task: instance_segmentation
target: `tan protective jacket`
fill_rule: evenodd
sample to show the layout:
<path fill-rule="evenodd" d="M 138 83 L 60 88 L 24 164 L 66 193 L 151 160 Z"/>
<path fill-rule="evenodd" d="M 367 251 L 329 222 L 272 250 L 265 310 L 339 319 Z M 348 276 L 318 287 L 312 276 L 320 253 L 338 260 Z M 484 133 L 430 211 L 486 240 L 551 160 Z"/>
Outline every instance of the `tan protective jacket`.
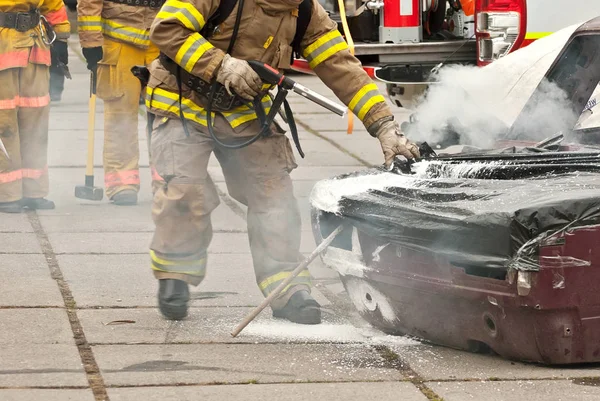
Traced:
<path fill-rule="evenodd" d="M 106 0 L 79 0 L 77 5 L 78 19 L 78 29 L 81 45 L 86 48 L 103 46 L 103 34 L 114 40 L 131 44 L 143 49 L 148 48 L 150 44 L 149 29 L 159 9 L 164 0 L 154 0 L 158 7 L 132 6 Z"/>
<path fill-rule="evenodd" d="M 368 127 L 381 118 L 393 115 L 377 87 L 363 70 L 359 61 L 349 53 L 347 44 L 337 29 L 337 24 L 331 20 L 318 1 L 313 0 L 311 20 L 301 44 L 303 54 L 316 74 L 358 117 Z M 152 26 L 150 36 L 159 49 L 187 71 L 208 81 L 215 77 L 231 38 L 237 12 L 237 6 L 208 41 L 199 32 L 218 7 L 219 0 L 167 0 Z M 289 69 L 292 50 L 290 45 L 295 35 L 299 1 L 289 0 L 246 0 L 239 30 L 232 56 L 240 59 L 263 61 L 279 69 Z M 178 90 L 175 78 L 157 60 L 150 66 L 151 77 L 147 90 L 147 105 L 154 114 L 176 118 L 179 116 Z M 184 117 L 206 127 L 206 113 L 199 97 L 184 86 L 183 112 Z M 246 124 L 257 119 L 256 114 L 245 105 L 228 113 L 221 113 L 236 132 L 242 131 Z"/>
<path fill-rule="evenodd" d="M 50 47 L 43 43 L 39 26 L 26 32 L 20 32 L 14 29 L 0 27 L 0 71 L 10 68 L 26 67 L 28 63 L 51 65 Z M 67 16 L 66 9 L 62 0 L 0 0 L 0 12 L 28 12 L 35 9 L 39 9 L 41 14 L 45 17 L 53 28 L 59 40 L 66 40 L 70 34 L 70 27 Z"/>

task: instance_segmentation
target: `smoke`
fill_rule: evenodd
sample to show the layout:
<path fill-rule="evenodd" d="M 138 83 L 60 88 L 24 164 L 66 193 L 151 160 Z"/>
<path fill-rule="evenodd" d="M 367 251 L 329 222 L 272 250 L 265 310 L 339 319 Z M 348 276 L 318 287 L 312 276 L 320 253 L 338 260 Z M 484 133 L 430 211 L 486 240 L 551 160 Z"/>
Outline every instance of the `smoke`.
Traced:
<path fill-rule="evenodd" d="M 435 76 L 435 80 L 417 104 L 413 120 L 402 127 L 412 141 L 426 141 L 432 144 L 448 145 L 458 143 L 484 148 L 492 147 L 496 141 L 509 138 L 514 139 L 518 133 L 519 139 L 539 141 L 552 136 L 561 131 L 566 133 L 573 130 L 574 112 L 565 92 L 555 84 L 545 80 L 544 76 L 578 25 L 574 25 L 507 56 L 486 67 L 452 65 L 442 68 Z M 511 127 L 521 112 L 518 132 L 511 132 Z M 536 100 L 524 108 L 537 87 Z"/>

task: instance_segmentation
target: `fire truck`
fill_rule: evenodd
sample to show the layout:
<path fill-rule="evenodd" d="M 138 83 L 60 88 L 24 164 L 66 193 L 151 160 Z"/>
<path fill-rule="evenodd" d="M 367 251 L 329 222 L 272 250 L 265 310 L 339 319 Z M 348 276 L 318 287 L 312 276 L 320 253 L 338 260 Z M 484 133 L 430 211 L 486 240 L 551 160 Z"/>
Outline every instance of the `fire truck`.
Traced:
<path fill-rule="evenodd" d="M 600 1 L 594 0 L 319 0 L 339 26 L 347 41 L 369 75 L 387 83 L 387 91 L 393 103 L 400 107 L 412 108 L 415 98 L 426 89 L 428 77 L 432 70 L 442 65 L 457 63 L 484 66 L 541 38 L 571 25 L 584 22 L 600 14 Z M 299 59 L 294 62 L 293 70 L 310 73 L 306 60 Z"/>

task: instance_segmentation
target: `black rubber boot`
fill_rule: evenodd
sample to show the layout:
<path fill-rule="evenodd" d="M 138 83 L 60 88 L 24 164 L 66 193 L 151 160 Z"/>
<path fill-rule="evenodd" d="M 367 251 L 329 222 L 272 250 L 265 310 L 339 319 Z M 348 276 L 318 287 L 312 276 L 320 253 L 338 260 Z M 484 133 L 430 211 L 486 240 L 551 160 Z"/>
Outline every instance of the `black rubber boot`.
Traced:
<path fill-rule="evenodd" d="M 159 308 L 162 314 L 166 319 L 173 320 L 181 320 L 187 316 L 188 306 L 188 302 L 190 298 L 188 284 L 184 281 L 173 279 L 159 279 L 159 291 L 158 298 Z"/>
<path fill-rule="evenodd" d="M 11 202 L 0 202 L 0 212 L 3 213 L 18 213 L 22 212 L 22 206 L 21 201 L 15 201 Z"/>
<path fill-rule="evenodd" d="M 53 201 L 42 198 L 23 198 L 22 203 L 23 207 L 35 210 L 51 210 L 55 208 L 55 205 Z"/>
<path fill-rule="evenodd" d="M 123 206 L 136 205 L 138 199 L 136 191 L 128 189 L 121 191 L 111 197 L 112 202 L 116 205 Z"/>
<path fill-rule="evenodd" d="M 309 292 L 305 290 L 295 292 L 283 309 L 273 310 L 273 317 L 285 319 L 295 323 L 304 324 L 321 324 L 321 313 L 320 304 L 311 296 Z"/>

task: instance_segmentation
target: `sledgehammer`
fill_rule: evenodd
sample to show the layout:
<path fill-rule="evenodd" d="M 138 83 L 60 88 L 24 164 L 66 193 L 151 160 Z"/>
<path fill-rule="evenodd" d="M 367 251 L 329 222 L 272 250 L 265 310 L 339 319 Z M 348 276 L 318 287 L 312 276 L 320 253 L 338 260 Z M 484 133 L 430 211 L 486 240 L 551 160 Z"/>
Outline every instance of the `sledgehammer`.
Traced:
<path fill-rule="evenodd" d="M 103 189 L 94 186 L 94 151 L 95 129 L 96 88 L 97 78 L 97 69 L 91 70 L 89 108 L 88 125 L 88 140 L 87 155 L 85 179 L 85 184 L 76 186 L 75 189 L 75 197 L 77 198 L 95 201 L 99 201 L 103 199 Z"/>
<path fill-rule="evenodd" d="M 257 307 L 239 324 L 231 334 L 234 338 L 251 322 L 255 319 L 258 314 L 263 310 L 290 284 L 292 280 L 300 274 L 320 253 L 324 251 L 344 228 L 344 226 L 340 225 L 326 238 L 320 243 L 317 247 L 290 275 Z"/>

